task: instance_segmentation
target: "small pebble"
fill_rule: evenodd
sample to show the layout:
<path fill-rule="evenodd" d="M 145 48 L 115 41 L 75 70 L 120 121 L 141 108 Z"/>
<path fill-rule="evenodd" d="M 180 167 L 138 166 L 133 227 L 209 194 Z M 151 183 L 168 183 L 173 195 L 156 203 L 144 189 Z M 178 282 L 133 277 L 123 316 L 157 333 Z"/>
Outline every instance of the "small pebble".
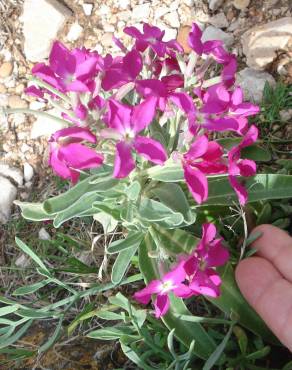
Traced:
<path fill-rule="evenodd" d="M 93 8 L 93 4 L 89 3 L 85 3 L 82 5 L 84 13 L 86 16 L 90 16 L 92 13 Z"/>
<path fill-rule="evenodd" d="M 8 77 L 12 74 L 13 68 L 13 64 L 10 62 L 5 62 L 1 64 L 0 69 L 0 78 L 4 78 Z"/>
<path fill-rule="evenodd" d="M 24 109 L 28 107 L 28 105 L 26 101 L 22 99 L 17 95 L 12 95 L 8 97 L 8 106 L 11 108 L 20 108 Z"/>
<path fill-rule="evenodd" d="M 250 0 L 233 0 L 233 4 L 236 9 L 240 10 L 244 10 L 249 6 L 250 2 Z"/>
<path fill-rule="evenodd" d="M 23 166 L 24 178 L 25 182 L 30 182 L 32 179 L 34 175 L 34 170 L 32 166 L 27 162 L 25 162 Z"/>
<path fill-rule="evenodd" d="M 6 92 L 6 88 L 5 85 L 0 83 L 0 94 L 4 94 Z"/>
<path fill-rule="evenodd" d="M 51 238 L 50 234 L 44 229 L 46 228 L 41 228 L 39 231 L 38 236 L 40 240 L 50 240 Z"/>

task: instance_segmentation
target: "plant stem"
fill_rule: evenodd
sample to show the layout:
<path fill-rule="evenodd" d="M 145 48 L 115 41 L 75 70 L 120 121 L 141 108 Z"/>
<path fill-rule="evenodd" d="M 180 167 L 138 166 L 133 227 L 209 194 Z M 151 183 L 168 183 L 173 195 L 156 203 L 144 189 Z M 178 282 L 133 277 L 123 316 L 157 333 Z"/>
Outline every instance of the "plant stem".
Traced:
<path fill-rule="evenodd" d="M 69 97 L 62 93 L 58 90 L 54 88 L 49 84 L 43 81 L 42 81 L 35 77 L 32 77 L 30 80 L 34 83 L 38 85 L 40 87 L 42 87 L 53 93 L 55 95 L 62 99 L 66 102 L 71 105 L 71 101 Z"/>

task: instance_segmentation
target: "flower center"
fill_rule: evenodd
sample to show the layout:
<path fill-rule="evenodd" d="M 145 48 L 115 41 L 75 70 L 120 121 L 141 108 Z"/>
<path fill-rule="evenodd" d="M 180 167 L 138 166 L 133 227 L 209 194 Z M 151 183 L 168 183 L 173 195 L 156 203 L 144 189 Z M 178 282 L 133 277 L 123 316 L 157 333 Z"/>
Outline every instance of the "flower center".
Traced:
<path fill-rule="evenodd" d="M 126 129 L 124 133 L 124 139 L 126 142 L 130 142 L 135 138 L 135 134 L 133 130 L 129 129 Z"/>
<path fill-rule="evenodd" d="M 171 280 L 169 280 L 162 283 L 162 291 L 160 292 L 165 293 L 166 293 L 171 290 L 172 290 L 173 286 L 173 284 Z"/>

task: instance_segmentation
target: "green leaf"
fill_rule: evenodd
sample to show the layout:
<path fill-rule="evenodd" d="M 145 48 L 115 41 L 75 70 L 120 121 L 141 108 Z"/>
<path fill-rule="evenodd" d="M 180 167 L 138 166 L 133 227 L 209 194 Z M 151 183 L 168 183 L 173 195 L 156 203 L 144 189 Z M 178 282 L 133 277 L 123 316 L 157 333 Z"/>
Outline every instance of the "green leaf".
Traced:
<path fill-rule="evenodd" d="M 18 310 L 19 309 L 19 305 L 14 305 L 10 306 L 2 307 L 0 309 L 0 316 L 4 316 L 8 314 L 12 313 Z"/>
<path fill-rule="evenodd" d="M 17 288 L 12 294 L 15 295 L 24 295 L 31 294 L 50 283 L 52 281 L 49 279 L 48 279 L 26 286 Z"/>
<path fill-rule="evenodd" d="M 257 161 L 270 161 L 271 159 L 271 155 L 270 151 L 262 147 L 258 144 L 254 144 L 241 150 L 241 158 L 247 159 L 251 159 Z M 217 142 L 227 149 L 230 149 L 235 146 L 239 144 L 242 140 L 241 138 L 222 138 L 217 140 Z"/>
<path fill-rule="evenodd" d="M 114 231 L 118 224 L 118 221 L 112 217 L 112 216 L 105 212 L 98 212 L 100 213 L 95 213 L 93 217 L 94 219 L 95 220 L 99 222 L 102 226 L 105 234 L 106 234 L 110 233 Z"/>
<path fill-rule="evenodd" d="M 189 205 L 188 201 L 183 191 L 179 185 L 174 183 L 163 183 L 158 186 L 152 190 L 152 193 L 165 205 L 170 208 L 174 211 L 182 214 L 186 223 L 191 224 L 195 222 L 195 216 L 192 212 Z"/>
<path fill-rule="evenodd" d="M 223 268 L 219 269 L 222 281 L 221 290 L 221 294 L 217 299 L 206 298 L 229 316 L 233 314 L 238 318 L 239 323 L 254 333 L 269 341 L 274 343 L 278 343 L 278 341 L 275 337 L 270 331 L 262 320 L 257 314 L 249 305 L 243 297 L 239 290 L 234 277 L 234 273 L 231 264 L 226 264 Z"/>
<path fill-rule="evenodd" d="M 42 203 L 32 203 L 26 202 L 14 201 L 14 205 L 15 204 L 21 208 L 22 216 L 26 219 L 33 221 L 40 221 L 49 220 L 53 219 L 53 216 L 48 214 L 44 209 Z"/>
<path fill-rule="evenodd" d="M 219 359 L 223 352 L 226 346 L 228 341 L 230 338 L 232 333 L 233 325 L 231 325 L 231 326 L 223 340 L 211 355 L 208 359 L 204 366 L 202 370 L 211 370 L 216 363 Z"/>
<path fill-rule="evenodd" d="M 98 329 L 93 331 L 88 334 L 87 333 L 87 337 L 95 339 L 106 340 L 113 340 L 121 338 L 124 335 L 134 335 L 135 333 L 133 329 L 126 326 L 115 326 L 113 327 L 109 327 L 102 329 Z"/>
<path fill-rule="evenodd" d="M 58 212 L 59 213 L 55 216 L 54 223 L 54 227 L 58 228 L 59 227 L 65 222 L 71 219 L 72 218 L 77 217 L 92 209 L 92 204 L 96 201 L 100 199 L 100 196 L 95 192 L 88 192 L 90 193 L 86 193 L 79 198 L 76 202 L 62 211 Z"/>
<path fill-rule="evenodd" d="M 248 202 L 253 202 L 263 200 L 292 198 L 292 175 L 268 174 L 260 174 L 246 179 L 245 180 L 245 187 L 248 192 Z M 209 179 L 209 195 L 208 199 L 203 205 L 230 205 L 234 202 L 238 203 L 238 199 L 227 178 L 219 177 L 221 178 L 213 178 Z"/>
<path fill-rule="evenodd" d="M 135 232 L 133 233 L 129 233 L 127 237 L 124 239 L 117 240 L 111 243 L 107 248 L 107 253 L 111 254 L 118 253 L 129 248 L 136 247 L 134 246 L 139 247 L 140 244 L 144 236 L 141 232 Z"/>
<path fill-rule="evenodd" d="M 49 339 L 49 340 L 42 345 L 38 350 L 38 353 L 42 353 L 47 351 L 49 348 L 53 346 L 53 345 L 58 339 L 61 333 L 63 320 L 63 316 L 61 316 L 55 330 L 53 334 Z"/>
<path fill-rule="evenodd" d="M 9 338 L 1 339 L 0 342 L 0 348 L 4 348 L 9 346 L 17 341 L 26 333 L 28 329 L 31 325 L 33 321 L 34 320 L 28 320 L 13 336 L 12 334 Z"/>
<path fill-rule="evenodd" d="M 120 314 L 114 312 L 103 310 L 98 310 L 95 315 L 100 318 L 106 320 L 110 321 L 113 320 L 123 320 L 123 316 Z"/>
<path fill-rule="evenodd" d="M 118 284 L 123 278 L 131 262 L 131 259 L 135 254 L 138 248 L 140 243 L 137 243 L 131 247 L 121 251 L 116 259 L 112 269 L 111 280 L 114 284 Z"/>
<path fill-rule="evenodd" d="M 155 222 L 160 225 L 168 228 L 172 228 L 178 226 L 182 224 L 184 220 L 182 214 L 174 211 L 170 208 L 166 206 L 162 203 L 151 199 L 146 198 L 142 198 L 138 210 L 140 217 L 145 220 L 149 222 Z"/>
<path fill-rule="evenodd" d="M 147 170 L 147 173 L 148 177 L 154 180 L 165 182 L 178 182 L 183 181 L 184 177 L 182 168 L 181 164 L 173 164 L 175 163 L 167 164 L 167 163 L 163 166 L 154 166 Z"/>
<path fill-rule="evenodd" d="M 180 229 L 165 229 L 154 224 L 149 230 L 158 248 L 164 249 L 164 250 L 172 253 L 179 254 L 185 253 L 190 254 L 195 248 L 199 241 L 199 239 L 195 237 L 187 231 Z"/>
<path fill-rule="evenodd" d="M 143 369 L 144 370 L 153 370 L 153 368 L 147 365 L 135 351 L 123 341 L 123 338 L 121 338 L 120 341 L 121 348 L 124 354 L 134 363 L 139 366 L 139 368 Z"/>
<path fill-rule="evenodd" d="M 17 244 L 19 248 L 36 262 L 40 267 L 42 269 L 49 275 L 50 275 L 50 272 L 41 260 L 35 253 L 32 249 L 19 239 L 20 238 L 15 237 L 16 244 Z"/>
<path fill-rule="evenodd" d="M 45 311 L 29 309 L 19 309 L 16 314 L 22 317 L 37 319 L 42 318 L 50 318 L 59 316 L 60 315 L 55 312 L 49 311 Z"/>
<path fill-rule="evenodd" d="M 129 199 L 129 200 L 133 201 L 137 201 L 139 195 L 141 191 L 141 186 L 139 182 L 137 181 L 135 181 L 131 183 L 126 190 L 126 194 Z"/>
<path fill-rule="evenodd" d="M 207 333 L 203 327 L 198 323 L 189 322 L 185 323 L 186 322 L 177 319 L 176 315 L 190 315 L 190 313 L 184 304 L 182 300 L 170 294 L 170 300 L 171 302 L 169 311 L 162 319 L 162 320 L 169 330 L 175 329 L 175 335 L 188 349 L 194 339 L 195 341 L 195 346 L 194 351 L 197 356 L 201 358 L 206 359 L 210 356 L 215 349 L 215 344 L 212 339 Z M 151 250 L 153 242 L 148 234 L 146 234 L 144 242 L 141 243 L 139 250 L 139 261 L 140 269 L 144 276 L 146 283 L 148 283 L 152 280 L 161 278 L 158 273 L 157 263 L 155 259 L 149 257 L 148 250 Z"/>

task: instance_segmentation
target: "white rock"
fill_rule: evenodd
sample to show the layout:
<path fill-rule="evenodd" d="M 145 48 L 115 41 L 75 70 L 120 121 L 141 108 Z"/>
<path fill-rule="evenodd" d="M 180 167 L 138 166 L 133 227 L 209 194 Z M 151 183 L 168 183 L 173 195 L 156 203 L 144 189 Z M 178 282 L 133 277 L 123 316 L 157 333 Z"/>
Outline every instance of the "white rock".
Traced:
<path fill-rule="evenodd" d="M 242 88 L 244 92 L 245 99 L 253 101 L 256 103 L 260 103 L 262 100 L 264 87 L 266 82 L 273 86 L 275 85 L 275 81 L 273 77 L 269 73 L 261 71 L 256 70 L 251 68 L 246 68 L 237 73 L 236 81 Z"/>
<path fill-rule="evenodd" d="M 66 21 L 72 14 L 70 10 L 59 2 L 55 0 L 25 0 L 24 2 L 22 19 L 23 23 L 24 45 L 24 51 L 26 58 L 31 61 L 36 62 L 48 57 L 51 47 L 52 42 L 57 36 L 58 31 L 62 28 Z"/>
<path fill-rule="evenodd" d="M 214 11 L 216 10 L 223 4 L 224 0 L 208 0 L 209 8 L 210 10 Z"/>
<path fill-rule="evenodd" d="M 130 0 L 118 0 L 118 7 L 122 9 L 127 9 L 130 5 Z"/>
<path fill-rule="evenodd" d="M 183 3 L 188 6 L 190 7 L 194 6 L 195 2 L 195 0 L 183 0 Z"/>
<path fill-rule="evenodd" d="M 5 94 L 0 94 L 0 107 L 6 107 L 8 104 L 8 96 Z"/>
<path fill-rule="evenodd" d="M 31 138 L 34 139 L 38 137 L 44 136 L 48 138 L 56 131 L 66 127 L 66 124 L 61 122 L 62 121 L 56 121 L 45 117 L 41 117 L 39 116 L 34 122 L 32 126 L 31 133 Z M 59 113 L 60 112 L 55 109 L 51 109 L 46 112 L 51 115 L 59 118 L 60 117 Z"/>
<path fill-rule="evenodd" d="M 37 101 L 33 101 L 29 104 L 29 108 L 32 110 L 40 110 L 46 107 L 46 103 L 45 102 Z"/>
<path fill-rule="evenodd" d="M 155 9 L 154 15 L 154 19 L 157 19 L 162 17 L 166 14 L 169 13 L 169 8 L 165 6 L 162 6 Z"/>
<path fill-rule="evenodd" d="M 282 110 L 279 112 L 281 119 L 281 120 L 285 121 L 289 121 L 292 117 L 292 109 L 287 109 L 289 110 Z"/>
<path fill-rule="evenodd" d="M 8 222 L 11 212 L 12 205 L 14 200 L 15 200 L 17 193 L 17 189 L 13 186 L 9 180 L 1 176 L 0 177 L 0 195 L 1 193 L 0 202 L 0 223 L 4 224 Z"/>
<path fill-rule="evenodd" d="M 68 41 L 73 42 L 79 39 L 83 32 L 83 27 L 81 26 L 76 22 L 72 24 L 66 37 Z"/>
<path fill-rule="evenodd" d="M 25 162 L 23 166 L 24 178 L 25 182 L 30 182 L 32 179 L 34 175 L 34 170 L 32 166 L 27 162 Z"/>
<path fill-rule="evenodd" d="M 84 13 L 86 16 L 90 16 L 92 13 L 93 8 L 93 4 L 89 3 L 86 3 L 82 4 L 82 5 Z"/>
<path fill-rule="evenodd" d="M 233 0 L 233 4 L 236 9 L 240 10 L 244 10 L 249 6 L 250 2 L 250 0 Z"/>
<path fill-rule="evenodd" d="M 23 254 L 21 254 L 15 261 L 15 265 L 18 267 L 26 268 L 30 266 L 31 262 L 29 257 L 27 255 Z"/>
<path fill-rule="evenodd" d="M 19 186 L 22 186 L 23 184 L 23 177 L 22 172 L 18 169 L 14 167 L 10 167 L 9 165 L 0 163 L 0 176 L 9 177 L 15 181 Z M 0 194 L 2 195 L 1 191 Z"/>
<path fill-rule="evenodd" d="M 285 17 L 263 25 L 254 27 L 246 32 L 242 36 L 242 41 L 243 51 L 247 58 L 247 62 L 248 66 L 259 70 L 262 70 L 275 59 L 279 50 L 288 50 L 288 45 L 292 40 L 292 17 Z"/>
<path fill-rule="evenodd" d="M 165 33 L 163 39 L 164 41 L 168 41 L 171 40 L 176 39 L 177 35 L 177 30 L 175 29 L 170 28 L 163 23 L 161 22 L 157 22 L 157 26 L 162 30 L 166 32 Z"/>
<path fill-rule="evenodd" d="M 165 22 L 169 24 L 169 26 L 170 26 L 174 28 L 178 28 L 180 27 L 180 23 L 178 15 L 176 11 L 174 11 L 165 15 L 164 18 Z"/>
<path fill-rule="evenodd" d="M 144 4 L 136 5 L 133 9 L 132 14 L 132 18 L 135 20 L 143 20 L 147 19 L 150 15 L 150 3 L 146 3 Z"/>
<path fill-rule="evenodd" d="M 22 144 L 20 149 L 21 153 L 25 153 L 31 149 L 31 148 L 28 144 L 24 143 Z"/>
<path fill-rule="evenodd" d="M 38 236 L 40 240 L 50 240 L 51 238 L 50 234 L 44 229 L 46 228 L 41 228 L 39 231 Z"/>
<path fill-rule="evenodd" d="M 12 117 L 13 124 L 16 126 L 22 125 L 25 122 L 26 118 L 25 114 L 19 113 L 15 113 L 17 114 L 13 114 Z M 20 139 L 19 135 L 20 133 L 19 131 L 18 136 L 19 140 Z"/>
<path fill-rule="evenodd" d="M 225 46 L 228 47 L 232 45 L 234 41 L 234 39 L 233 35 L 225 32 L 213 26 L 208 26 L 204 31 L 202 36 L 202 40 L 203 42 L 211 40 L 222 40 Z"/>
<path fill-rule="evenodd" d="M 98 11 L 100 15 L 107 15 L 111 13 L 109 12 L 111 12 L 109 7 L 107 5 L 103 4 L 99 7 Z"/>
<path fill-rule="evenodd" d="M 210 23 L 215 27 L 220 28 L 224 28 L 228 27 L 229 23 L 224 13 L 222 12 L 220 13 L 219 13 L 210 18 L 209 23 Z"/>

